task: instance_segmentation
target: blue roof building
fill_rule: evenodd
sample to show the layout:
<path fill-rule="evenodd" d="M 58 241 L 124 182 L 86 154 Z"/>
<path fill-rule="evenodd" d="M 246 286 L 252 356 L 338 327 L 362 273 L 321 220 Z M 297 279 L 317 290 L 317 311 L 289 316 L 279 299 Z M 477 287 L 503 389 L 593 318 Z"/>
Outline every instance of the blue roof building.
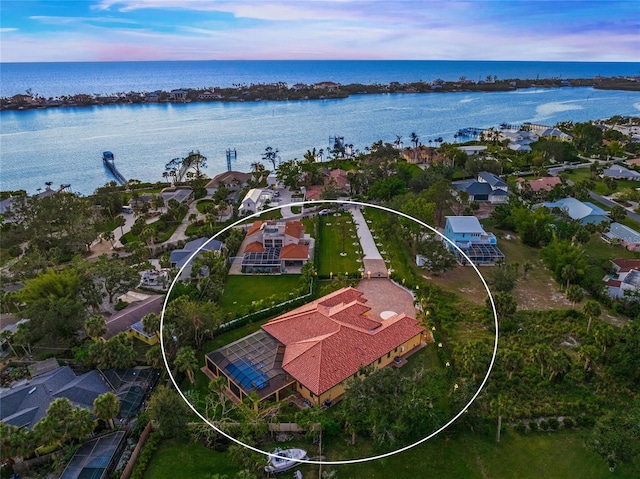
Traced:
<path fill-rule="evenodd" d="M 444 235 L 464 252 L 475 265 L 494 265 L 496 261 L 504 260 L 505 256 L 497 246 L 497 241 L 495 235 L 484 230 L 478 219 L 474 216 L 447 216 Z M 464 264 L 469 262 L 460 251 L 447 242 L 446 244 L 452 252 L 456 256 L 459 263 Z"/>
<path fill-rule="evenodd" d="M 563 211 L 572 219 L 581 223 L 582 226 L 590 223 L 598 225 L 603 222 L 610 222 L 611 220 L 608 216 L 608 212 L 589 202 L 583 202 L 571 197 L 567 197 L 554 202 L 545 202 L 537 206 L 547 207 L 545 208 L 552 209 L 557 208 Z"/>

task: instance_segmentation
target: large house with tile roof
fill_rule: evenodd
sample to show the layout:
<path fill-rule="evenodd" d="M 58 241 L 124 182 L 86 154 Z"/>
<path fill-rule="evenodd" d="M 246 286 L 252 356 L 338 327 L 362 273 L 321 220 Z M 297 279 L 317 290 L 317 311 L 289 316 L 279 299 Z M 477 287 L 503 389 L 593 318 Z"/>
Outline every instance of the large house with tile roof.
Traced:
<path fill-rule="evenodd" d="M 286 271 L 287 267 L 301 267 L 310 260 L 310 246 L 311 238 L 305 234 L 305 226 L 299 221 L 294 220 L 290 221 L 256 221 L 248 228 L 245 240 L 245 245 L 242 263 L 242 272 L 247 273 L 278 273 Z"/>
<path fill-rule="evenodd" d="M 280 400 L 295 391 L 312 404 L 321 405 L 336 401 L 344 394 L 346 380 L 359 376 L 362 367 L 384 368 L 420 346 L 427 336 L 416 320 L 404 314 L 395 314 L 384 320 L 371 318 L 364 294 L 352 287 L 346 287 L 284 314 L 263 325 L 260 331 L 207 354 L 205 372 L 211 377 L 225 377 L 229 391 L 240 401 L 255 391 L 261 400 Z"/>

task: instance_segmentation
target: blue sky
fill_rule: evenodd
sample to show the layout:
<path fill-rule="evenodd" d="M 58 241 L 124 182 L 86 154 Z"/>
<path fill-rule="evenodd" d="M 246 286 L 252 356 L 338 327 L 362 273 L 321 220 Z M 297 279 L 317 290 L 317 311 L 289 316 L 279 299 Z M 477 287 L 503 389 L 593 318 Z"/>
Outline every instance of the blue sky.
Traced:
<path fill-rule="evenodd" d="M 591 61 L 640 61 L 640 1 L 575 0 L 571 1 L 515 0 L 442 1 L 438 0 L 394 0 L 374 1 L 340 0 L 313 1 L 301 0 L 78 0 L 74 1 L 22 0 L 0 0 L 0 62 L 248 59 L 401 59 L 488 60 Z"/>

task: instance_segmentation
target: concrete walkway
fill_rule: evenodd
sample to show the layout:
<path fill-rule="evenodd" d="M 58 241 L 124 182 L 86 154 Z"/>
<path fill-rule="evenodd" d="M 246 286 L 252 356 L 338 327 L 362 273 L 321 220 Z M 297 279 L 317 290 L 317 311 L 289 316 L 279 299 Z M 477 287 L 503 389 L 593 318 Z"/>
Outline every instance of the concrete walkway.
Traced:
<path fill-rule="evenodd" d="M 388 268 L 382 256 L 379 251 L 366 221 L 361 212 L 359 206 L 349 210 L 351 211 L 364 256 L 363 263 L 365 271 L 365 277 L 369 275 L 373 278 L 382 277 L 387 278 L 387 274 Z"/>

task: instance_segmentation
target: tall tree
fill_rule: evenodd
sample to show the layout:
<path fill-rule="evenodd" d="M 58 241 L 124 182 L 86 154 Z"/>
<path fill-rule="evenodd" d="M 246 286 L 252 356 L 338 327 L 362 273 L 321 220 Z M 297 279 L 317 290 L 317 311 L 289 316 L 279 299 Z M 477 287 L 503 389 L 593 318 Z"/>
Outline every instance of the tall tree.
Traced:
<path fill-rule="evenodd" d="M 175 358 L 174 363 L 178 371 L 187 374 L 187 376 L 192 385 L 195 384 L 195 380 L 194 371 L 198 368 L 198 363 L 195 352 L 192 348 L 188 346 L 184 346 L 179 349 Z"/>
<path fill-rule="evenodd" d="M 114 425 L 113 419 L 120 413 L 120 402 L 117 396 L 111 392 L 107 392 L 102 394 L 95 399 L 93 405 L 93 412 L 98 419 L 108 422 L 109 426 L 113 429 Z"/>
<path fill-rule="evenodd" d="M 135 267 L 126 265 L 123 260 L 113 257 L 109 258 L 106 254 L 102 254 L 95 263 L 92 269 L 93 275 L 96 281 L 106 293 L 108 298 L 109 303 L 113 303 L 114 297 L 117 295 L 123 294 L 136 287 L 140 282 L 140 271 L 141 267 Z"/>
<path fill-rule="evenodd" d="M 187 411 L 186 406 L 182 400 L 175 391 L 161 384 L 154 392 L 149 402 L 149 416 L 155 423 L 161 435 L 167 438 L 178 438 L 184 436 L 187 420 Z"/>
<path fill-rule="evenodd" d="M 99 315 L 95 315 L 90 317 L 85 321 L 84 326 L 85 331 L 90 338 L 96 339 L 106 333 L 107 329 L 106 322 L 103 316 Z"/>
<path fill-rule="evenodd" d="M 600 306 L 598 302 L 594 300 L 588 300 L 583 307 L 583 312 L 588 318 L 587 332 L 588 334 L 593 320 L 601 315 L 601 310 Z"/>

